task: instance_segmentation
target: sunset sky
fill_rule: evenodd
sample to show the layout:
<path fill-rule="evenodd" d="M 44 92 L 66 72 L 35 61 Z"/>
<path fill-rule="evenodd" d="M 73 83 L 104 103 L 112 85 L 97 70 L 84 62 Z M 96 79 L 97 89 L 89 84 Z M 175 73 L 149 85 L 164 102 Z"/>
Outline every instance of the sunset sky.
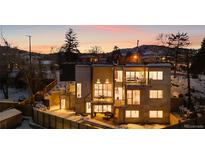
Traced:
<path fill-rule="evenodd" d="M 77 33 L 78 39 L 80 44 L 78 49 L 82 52 L 87 52 L 91 47 L 96 45 L 101 47 L 104 52 L 111 51 L 115 45 L 121 48 L 135 47 L 137 43 L 137 40 L 140 40 L 140 45 L 160 44 L 156 39 L 156 38 L 159 33 L 167 33 L 186 32 L 189 34 L 191 43 L 190 48 L 199 48 L 202 40 L 205 35 L 205 26 L 144 26 L 111 26 L 113 25 L 105 26 L 106 25 L 99 26 L 91 25 L 93 26 L 85 25 L 78 26 L 60 25 L 62 26 L 56 25 L 51 25 L 39 26 L 37 25 L 33 26 L 9 25 L 11 26 L 5 25 L 1 26 L 1 30 L 6 39 L 13 45 L 11 46 L 17 46 L 18 48 L 28 50 L 28 38 L 24 35 L 32 35 L 32 51 L 40 53 L 49 53 L 52 47 L 55 49 L 59 48 L 64 42 L 65 38 L 65 34 L 69 27 L 73 28 L 74 32 Z"/>

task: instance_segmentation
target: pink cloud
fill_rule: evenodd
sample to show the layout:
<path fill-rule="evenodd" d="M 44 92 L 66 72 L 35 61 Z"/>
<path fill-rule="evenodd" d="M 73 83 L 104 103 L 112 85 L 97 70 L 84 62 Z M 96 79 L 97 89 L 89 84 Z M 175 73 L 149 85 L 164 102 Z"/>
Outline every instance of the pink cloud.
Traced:
<path fill-rule="evenodd" d="M 121 25 L 91 25 L 86 27 L 93 29 L 94 30 L 106 31 L 109 32 L 118 33 L 122 33 L 137 34 L 139 35 L 144 34 L 148 34 L 148 33 L 141 30 L 135 26 Z"/>

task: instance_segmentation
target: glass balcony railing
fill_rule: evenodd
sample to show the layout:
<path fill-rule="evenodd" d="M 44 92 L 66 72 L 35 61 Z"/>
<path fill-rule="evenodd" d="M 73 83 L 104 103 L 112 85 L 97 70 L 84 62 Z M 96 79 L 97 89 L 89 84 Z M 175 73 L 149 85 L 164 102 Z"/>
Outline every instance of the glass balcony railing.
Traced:
<path fill-rule="evenodd" d="M 147 85 L 147 81 L 149 81 L 145 78 L 141 78 L 143 79 L 126 79 L 126 84 L 129 85 Z"/>

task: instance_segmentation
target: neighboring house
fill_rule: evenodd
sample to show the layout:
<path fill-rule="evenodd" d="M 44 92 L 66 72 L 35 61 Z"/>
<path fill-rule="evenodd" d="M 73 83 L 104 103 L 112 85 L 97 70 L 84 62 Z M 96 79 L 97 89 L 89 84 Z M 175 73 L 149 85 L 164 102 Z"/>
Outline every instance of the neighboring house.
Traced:
<path fill-rule="evenodd" d="M 139 64 L 134 64 L 120 65 L 116 66 L 107 64 L 80 65 L 76 65 L 75 71 L 76 93 L 75 112 L 82 114 L 87 113 L 94 117 L 97 113 L 110 112 L 114 113 L 114 122 L 119 123 L 169 123 L 170 106 L 170 102 L 171 74 L 170 64 L 161 64 L 149 64 L 145 65 Z"/>

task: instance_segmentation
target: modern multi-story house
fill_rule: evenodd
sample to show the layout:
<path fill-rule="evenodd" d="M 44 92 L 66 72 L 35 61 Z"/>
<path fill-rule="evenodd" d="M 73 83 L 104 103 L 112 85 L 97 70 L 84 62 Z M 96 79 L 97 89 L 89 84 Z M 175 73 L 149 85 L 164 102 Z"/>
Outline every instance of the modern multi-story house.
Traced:
<path fill-rule="evenodd" d="M 91 114 L 91 118 L 92 117 L 99 113 L 100 114 L 108 111 L 114 114 L 113 118 L 114 122 L 119 123 L 169 123 L 170 106 L 171 70 L 171 65 L 163 63 L 162 64 L 156 63 L 158 64 L 136 64 L 118 65 L 116 66 L 108 64 L 77 65 L 75 67 L 76 98 L 75 105 L 75 111 L 82 114 L 84 113 Z"/>

